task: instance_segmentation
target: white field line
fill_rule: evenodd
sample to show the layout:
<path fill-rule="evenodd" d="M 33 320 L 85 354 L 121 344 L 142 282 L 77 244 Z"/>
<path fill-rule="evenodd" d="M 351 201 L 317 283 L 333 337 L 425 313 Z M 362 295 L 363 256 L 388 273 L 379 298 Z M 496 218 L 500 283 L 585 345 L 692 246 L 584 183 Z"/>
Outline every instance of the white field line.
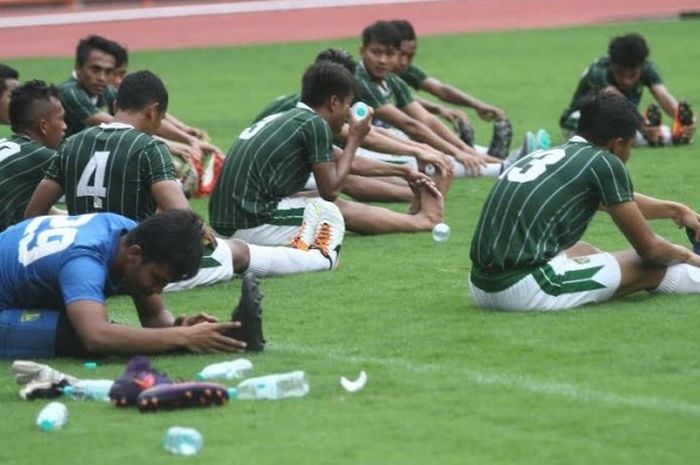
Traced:
<path fill-rule="evenodd" d="M 54 14 L 32 15 L 0 18 L 0 28 L 6 28 L 104 22 L 131 20 L 156 19 L 192 16 L 236 14 L 237 13 L 264 12 L 307 9 L 314 8 L 329 8 L 353 6 L 429 2 L 433 2 L 442 0 L 270 0 L 268 1 L 255 1 L 212 4 L 199 4 L 175 6 L 122 9 Z"/>
<path fill-rule="evenodd" d="M 543 395 L 561 397 L 581 402 L 608 405 L 615 407 L 629 407 L 666 413 L 700 416 L 700 405 L 661 397 L 628 395 L 597 390 L 585 386 L 569 383 L 536 379 L 530 376 L 504 374 L 451 366 L 444 364 L 426 364 L 416 363 L 400 358 L 385 358 L 351 355 L 332 349 L 315 349 L 302 347 L 297 345 L 280 343 L 281 344 L 270 344 L 269 349 L 325 358 L 334 361 L 362 365 L 373 364 L 402 369 L 416 374 L 435 373 L 455 373 L 465 377 L 475 384 L 486 385 L 494 385 Z"/>

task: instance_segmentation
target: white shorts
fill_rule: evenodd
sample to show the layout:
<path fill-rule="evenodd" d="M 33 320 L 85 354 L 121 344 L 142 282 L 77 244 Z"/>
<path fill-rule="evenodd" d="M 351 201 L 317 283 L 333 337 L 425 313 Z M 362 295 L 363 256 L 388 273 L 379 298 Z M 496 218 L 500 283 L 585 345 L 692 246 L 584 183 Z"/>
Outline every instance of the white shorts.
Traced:
<path fill-rule="evenodd" d="M 470 280 L 471 297 L 477 306 L 511 311 L 552 310 L 560 310 L 572 308 L 590 303 L 610 300 L 619 287 L 621 279 L 621 268 L 616 259 L 610 253 L 600 253 L 587 256 L 568 258 L 563 252 L 552 259 L 545 265 L 537 269 L 506 289 L 496 292 L 488 292 L 479 288 Z"/>
<path fill-rule="evenodd" d="M 165 292 L 181 291 L 198 287 L 210 285 L 220 282 L 231 280 L 234 276 L 233 259 L 231 250 L 227 243 L 222 239 L 217 239 L 217 244 L 215 249 L 210 253 L 203 256 L 202 261 L 202 266 L 199 271 L 193 278 L 183 281 L 172 283 L 164 288 Z"/>
<path fill-rule="evenodd" d="M 294 237 L 299 231 L 303 221 L 304 210 L 308 203 L 314 198 L 308 197 L 288 197 L 281 200 L 278 204 L 271 223 L 264 224 L 252 228 L 236 230 L 232 237 L 253 244 L 267 246 L 288 246 Z"/>

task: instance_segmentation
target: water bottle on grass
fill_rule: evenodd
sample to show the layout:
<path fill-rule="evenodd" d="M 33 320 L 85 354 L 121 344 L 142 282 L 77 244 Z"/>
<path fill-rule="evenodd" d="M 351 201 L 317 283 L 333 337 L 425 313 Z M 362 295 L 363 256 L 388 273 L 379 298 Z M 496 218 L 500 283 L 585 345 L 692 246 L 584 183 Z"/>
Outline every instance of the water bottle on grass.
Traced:
<path fill-rule="evenodd" d="M 72 385 L 65 386 L 63 389 L 63 394 L 77 400 L 97 400 L 109 402 L 110 401 L 109 392 L 114 382 L 113 380 L 81 380 Z"/>
<path fill-rule="evenodd" d="M 163 441 L 164 449 L 172 454 L 188 456 L 195 455 L 200 451 L 203 443 L 202 435 L 196 430 L 192 428 L 173 426 L 166 431 Z"/>
<path fill-rule="evenodd" d="M 196 376 L 198 380 L 212 380 L 216 379 L 229 380 L 246 377 L 244 376 L 251 371 L 253 366 L 251 362 L 244 358 L 213 364 L 207 366 Z"/>
<path fill-rule="evenodd" d="M 292 397 L 304 397 L 309 391 L 309 385 L 307 377 L 303 371 L 300 370 L 287 373 L 275 374 L 247 379 L 242 382 L 234 389 L 229 389 L 229 395 L 231 398 L 248 399 L 280 399 Z"/>
<path fill-rule="evenodd" d="M 37 416 L 36 423 L 41 430 L 47 432 L 61 429 L 66 424 L 68 417 L 68 411 L 65 405 L 59 402 L 51 402 L 42 409 Z"/>

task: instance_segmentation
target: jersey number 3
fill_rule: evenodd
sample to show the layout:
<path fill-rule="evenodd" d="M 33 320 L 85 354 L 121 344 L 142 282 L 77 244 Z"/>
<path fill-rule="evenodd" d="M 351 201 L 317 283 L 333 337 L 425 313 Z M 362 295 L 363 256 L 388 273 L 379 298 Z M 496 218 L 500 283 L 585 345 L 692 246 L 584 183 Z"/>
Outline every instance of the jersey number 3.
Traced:
<path fill-rule="evenodd" d="M 555 149 L 546 151 L 534 153 L 527 158 L 528 163 L 520 167 L 514 167 L 507 171 L 506 177 L 508 181 L 518 183 L 526 183 L 534 180 L 546 172 L 548 166 L 556 164 L 565 157 L 565 151 L 561 149 Z"/>
<path fill-rule="evenodd" d="M 18 257 L 20 264 L 26 266 L 46 256 L 65 250 L 74 242 L 78 232 L 78 227 L 87 223 L 96 215 L 90 214 L 73 217 L 60 216 L 46 217 L 38 217 L 31 221 L 24 230 L 24 234 L 19 244 Z M 48 226 L 39 231 L 40 226 Z"/>

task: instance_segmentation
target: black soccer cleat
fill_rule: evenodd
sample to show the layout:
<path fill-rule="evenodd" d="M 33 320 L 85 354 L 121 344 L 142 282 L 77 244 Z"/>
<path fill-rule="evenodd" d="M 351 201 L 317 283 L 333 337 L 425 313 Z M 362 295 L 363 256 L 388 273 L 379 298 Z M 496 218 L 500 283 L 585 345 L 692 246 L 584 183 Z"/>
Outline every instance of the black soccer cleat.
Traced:
<path fill-rule="evenodd" d="M 229 331 L 225 334 L 230 337 L 246 343 L 246 351 L 255 352 L 263 351 L 266 342 L 263 336 L 262 323 L 262 310 L 261 301 L 263 296 L 259 288 L 259 283 L 252 272 L 247 272 L 243 275 L 241 296 L 237 306 L 232 313 L 231 321 L 239 321 L 242 325 Z"/>
<path fill-rule="evenodd" d="M 694 112 L 687 101 L 682 100 L 678 102 L 678 107 L 672 125 L 672 139 L 674 144 L 688 144 L 692 142 L 684 133 L 685 128 L 694 124 L 695 120 Z"/>
<path fill-rule="evenodd" d="M 462 141 L 468 145 L 473 148 L 474 146 L 474 130 L 473 126 L 469 123 L 461 119 L 459 119 L 457 123 L 457 128 L 459 136 Z"/>
<path fill-rule="evenodd" d="M 692 228 L 686 227 L 686 233 L 689 240 L 692 246 L 694 253 L 700 255 L 700 242 L 696 241 L 695 238 L 695 232 Z"/>
<path fill-rule="evenodd" d="M 509 119 L 502 119 L 494 122 L 493 133 L 492 139 L 488 150 L 488 154 L 501 159 L 505 159 L 509 155 L 509 150 L 513 135 L 512 125 Z"/>
<path fill-rule="evenodd" d="M 145 390 L 138 395 L 137 406 L 141 412 L 156 412 L 160 410 L 169 410 L 185 408 L 220 406 L 224 405 L 229 401 L 229 396 L 225 386 L 217 383 L 199 382 L 184 382 L 166 385 L 159 385 Z"/>

